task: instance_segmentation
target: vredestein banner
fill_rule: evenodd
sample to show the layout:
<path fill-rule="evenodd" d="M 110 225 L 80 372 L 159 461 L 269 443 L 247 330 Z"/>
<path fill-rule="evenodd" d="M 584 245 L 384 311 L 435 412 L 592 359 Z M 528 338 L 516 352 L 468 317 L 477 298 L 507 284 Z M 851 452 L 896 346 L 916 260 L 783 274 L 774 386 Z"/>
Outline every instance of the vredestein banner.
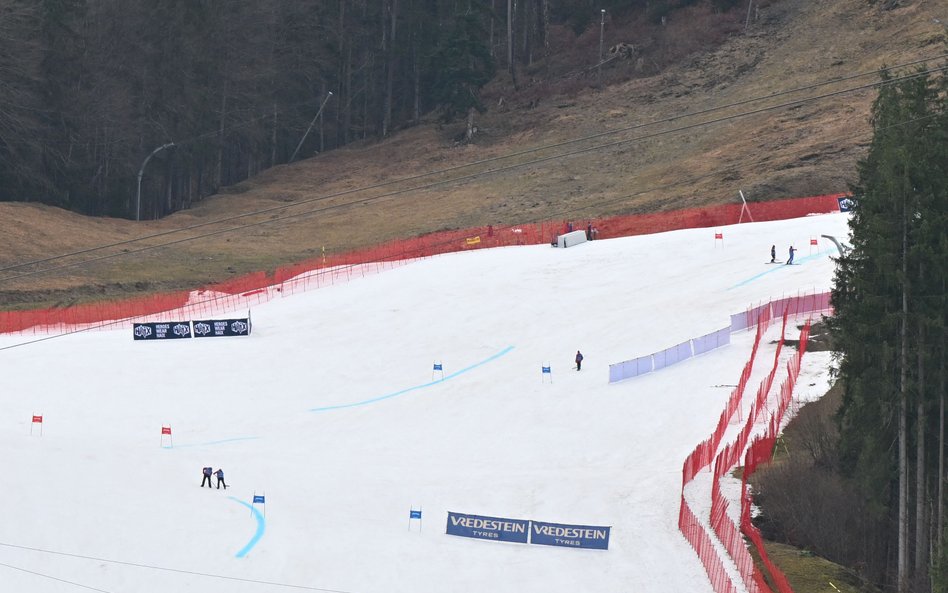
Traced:
<path fill-rule="evenodd" d="M 190 322 L 186 321 L 172 321 L 174 322 L 152 323 L 133 323 L 133 340 L 151 340 L 170 339 L 191 338 L 192 334 Z"/>
<path fill-rule="evenodd" d="M 611 527 L 560 524 L 531 521 L 530 540 L 532 544 L 608 550 Z"/>
<path fill-rule="evenodd" d="M 520 543 L 527 543 L 529 531 L 529 520 L 523 520 L 456 513 L 448 511 L 447 534 L 466 537 Z"/>
<path fill-rule="evenodd" d="M 250 317 L 244 318 L 220 320 L 194 320 L 194 338 L 226 336 L 245 336 L 250 334 L 251 328 Z"/>

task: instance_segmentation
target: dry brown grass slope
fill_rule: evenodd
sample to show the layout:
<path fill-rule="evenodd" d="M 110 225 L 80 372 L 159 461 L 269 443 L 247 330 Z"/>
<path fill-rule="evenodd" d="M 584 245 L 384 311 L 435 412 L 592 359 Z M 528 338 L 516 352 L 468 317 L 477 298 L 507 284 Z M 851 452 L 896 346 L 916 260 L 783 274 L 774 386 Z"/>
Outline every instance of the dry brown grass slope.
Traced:
<path fill-rule="evenodd" d="M 400 132 L 386 141 L 343 149 L 271 170 L 163 220 L 138 223 L 122 220 L 85 218 L 52 208 L 26 203 L 0 203 L 0 268 L 268 209 L 266 213 L 26 267 L 0 271 L 0 306 L 33 307 L 126 295 L 149 290 L 188 288 L 317 255 L 441 229 L 668 209 L 734 201 L 740 188 L 752 201 L 842 191 L 856 178 L 855 166 L 870 139 L 869 108 L 876 92 L 867 89 L 742 116 L 747 112 L 867 84 L 877 77 L 849 80 L 738 106 L 732 104 L 945 53 L 945 28 L 932 19 L 948 20 L 946 0 L 905 0 L 892 9 L 860 0 L 771 0 L 763 4 L 747 33 L 734 35 L 711 53 L 691 56 L 654 76 L 635 79 L 632 61 L 610 62 L 606 79 L 620 82 L 568 96 L 546 96 L 531 110 L 520 95 L 507 94 L 504 109 L 492 109 L 477 121 L 481 131 L 474 144 L 458 146 L 452 141 L 461 126 L 423 125 Z M 669 21 L 666 44 L 687 33 L 687 23 Z M 624 131 L 551 149 L 541 147 L 617 130 Z M 185 239 L 264 220 L 268 223 L 190 240 Z M 506 92 L 501 80 L 487 90 L 493 101 Z M 542 150 L 493 162 L 462 166 L 534 149 Z M 718 106 L 723 109 L 698 116 L 666 120 Z M 398 181 L 454 167 L 451 172 Z M 734 119 L 699 125 L 729 115 Z M 355 191 L 385 182 L 385 187 Z"/>

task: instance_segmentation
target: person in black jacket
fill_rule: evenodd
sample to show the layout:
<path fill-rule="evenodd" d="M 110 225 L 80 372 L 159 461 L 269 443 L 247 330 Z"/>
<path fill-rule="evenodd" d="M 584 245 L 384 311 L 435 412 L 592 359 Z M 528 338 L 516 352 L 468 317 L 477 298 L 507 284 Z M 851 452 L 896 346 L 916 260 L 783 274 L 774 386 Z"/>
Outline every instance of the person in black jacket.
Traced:
<path fill-rule="evenodd" d="M 769 263 L 775 263 L 776 254 L 775 245 L 772 245 L 770 253 L 771 253 L 771 262 Z"/>
<path fill-rule="evenodd" d="M 201 485 L 202 488 L 206 482 L 207 486 L 211 489 L 211 483 L 212 467 L 204 467 L 202 471 L 203 473 L 203 479 Z"/>
<path fill-rule="evenodd" d="M 576 369 L 578 372 L 581 368 L 581 364 L 584 357 L 583 356 L 582 354 L 578 349 L 575 358 L 576 365 Z"/>

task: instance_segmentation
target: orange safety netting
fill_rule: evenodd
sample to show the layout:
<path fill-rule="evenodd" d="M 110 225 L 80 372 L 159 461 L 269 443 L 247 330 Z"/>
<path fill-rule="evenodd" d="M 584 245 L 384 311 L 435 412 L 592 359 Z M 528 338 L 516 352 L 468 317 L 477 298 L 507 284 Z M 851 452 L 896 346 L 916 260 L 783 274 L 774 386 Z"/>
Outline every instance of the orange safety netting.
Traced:
<path fill-rule="evenodd" d="M 115 301 L 22 311 L 0 312 L 0 333 L 65 331 L 79 327 L 90 329 L 111 327 L 123 323 L 160 318 L 162 314 L 184 316 L 197 314 L 205 317 L 224 314 L 283 296 L 393 268 L 415 259 L 460 251 L 506 246 L 551 243 L 560 234 L 572 229 L 585 230 L 594 238 L 602 239 L 683 229 L 735 224 L 742 220 L 764 221 L 801 217 L 813 213 L 839 212 L 838 198 L 844 194 L 828 195 L 749 204 L 749 214 L 740 203 L 655 213 L 573 221 L 549 221 L 519 225 L 481 227 L 437 232 L 342 253 L 331 254 L 278 268 L 271 273 L 256 272 L 204 287 L 194 293 L 186 291 L 160 294 Z"/>

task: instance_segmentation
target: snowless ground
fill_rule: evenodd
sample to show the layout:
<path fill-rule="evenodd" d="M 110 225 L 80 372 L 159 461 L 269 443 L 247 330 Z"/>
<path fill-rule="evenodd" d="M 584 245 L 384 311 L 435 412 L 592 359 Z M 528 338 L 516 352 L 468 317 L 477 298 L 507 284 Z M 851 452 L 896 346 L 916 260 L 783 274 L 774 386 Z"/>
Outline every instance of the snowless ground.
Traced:
<path fill-rule="evenodd" d="M 0 523 L 0 591 L 50 593 L 82 591 L 242 593 L 309 590 L 355 593 L 712 591 L 698 559 L 677 528 L 682 462 L 697 443 L 709 436 L 750 352 L 752 333 L 734 333 L 731 345 L 646 376 L 608 385 L 608 364 L 651 353 L 728 325 L 729 315 L 773 298 L 830 288 L 836 250 L 821 237 L 818 248 L 808 249 L 810 237 L 847 235 L 845 214 L 591 242 L 564 250 L 543 246 L 511 247 L 442 256 L 254 307 L 251 337 L 133 343 L 131 329 L 89 332 L 40 341 L 34 336 L 0 336 L 0 485 L 5 511 Z M 563 523 L 613 526 L 607 552 L 474 540 L 444 534 L 447 511 Z M 822 395 L 828 383 L 826 355 L 807 354 L 799 388 L 802 401 Z M 224 468 L 229 490 L 199 488 L 204 465 Z M 766 265 L 772 243 L 783 260 L 790 243 L 798 248 L 796 267 Z M 700 477 L 687 494 L 701 515 Z M 757 365 L 747 399 L 770 366 Z M 772 329 L 759 356 L 773 361 Z M 586 355 L 581 372 L 572 369 L 577 348 Z M 44 415 L 43 436 L 31 423 L 33 414 Z M 408 522 L 411 507 L 423 509 L 423 520 Z M 543 365 L 552 367 L 552 383 L 541 379 Z M 250 505 L 254 493 L 265 495 L 266 505 Z M 172 426 L 173 448 L 159 429 Z M 714 230 L 724 231 L 724 245 L 713 240 Z"/>

